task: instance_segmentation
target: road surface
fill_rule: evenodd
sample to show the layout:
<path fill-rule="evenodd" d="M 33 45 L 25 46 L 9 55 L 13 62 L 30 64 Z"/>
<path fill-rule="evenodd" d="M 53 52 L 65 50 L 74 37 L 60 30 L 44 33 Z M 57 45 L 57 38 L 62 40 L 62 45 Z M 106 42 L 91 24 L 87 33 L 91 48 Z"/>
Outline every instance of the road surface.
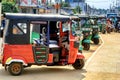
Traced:
<path fill-rule="evenodd" d="M 93 57 L 89 63 L 86 67 L 86 71 L 87 71 L 84 76 L 86 77 L 82 80 L 120 80 L 120 33 L 112 33 L 110 34 L 102 35 L 103 41 L 104 39 L 104 44 L 101 48 L 101 49 L 97 51 L 97 52 Z"/>

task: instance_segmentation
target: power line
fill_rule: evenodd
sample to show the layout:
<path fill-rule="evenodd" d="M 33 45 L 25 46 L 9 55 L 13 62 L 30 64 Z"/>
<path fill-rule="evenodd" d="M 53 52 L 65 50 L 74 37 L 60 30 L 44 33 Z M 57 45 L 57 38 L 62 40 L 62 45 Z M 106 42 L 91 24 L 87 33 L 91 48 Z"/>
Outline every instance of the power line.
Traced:
<path fill-rule="evenodd" d="M 101 3 L 110 2 L 110 1 L 108 0 L 104 1 L 106 0 L 100 1 L 91 1 L 87 0 L 89 1 L 86 0 L 86 2 L 97 3 Z"/>

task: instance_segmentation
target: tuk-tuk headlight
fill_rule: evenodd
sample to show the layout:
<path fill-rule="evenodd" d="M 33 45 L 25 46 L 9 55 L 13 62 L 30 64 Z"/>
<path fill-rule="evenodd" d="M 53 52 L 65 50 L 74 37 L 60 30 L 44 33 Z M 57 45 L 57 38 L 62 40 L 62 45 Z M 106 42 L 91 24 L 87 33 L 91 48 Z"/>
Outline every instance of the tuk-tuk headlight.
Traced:
<path fill-rule="evenodd" d="M 93 26 L 93 28 L 98 28 L 98 26 Z"/>
<path fill-rule="evenodd" d="M 91 31 L 91 28 L 82 28 L 82 31 Z"/>

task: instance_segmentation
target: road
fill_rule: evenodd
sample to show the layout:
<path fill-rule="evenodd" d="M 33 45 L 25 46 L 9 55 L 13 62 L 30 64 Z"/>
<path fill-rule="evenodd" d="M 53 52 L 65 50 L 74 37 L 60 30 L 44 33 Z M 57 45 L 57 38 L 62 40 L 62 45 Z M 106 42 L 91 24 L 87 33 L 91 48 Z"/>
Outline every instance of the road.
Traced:
<path fill-rule="evenodd" d="M 86 71 L 87 71 L 84 76 L 86 77 L 82 80 L 120 80 L 120 33 L 113 33 L 111 34 L 102 35 L 103 41 L 104 39 L 104 44 L 101 48 L 101 49 L 97 51 L 97 52 L 89 62 L 89 63 L 86 67 Z"/>
<path fill-rule="evenodd" d="M 120 45 L 117 44 L 120 44 L 120 35 L 117 33 L 113 33 L 111 34 L 107 34 L 103 35 L 101 34 L 102 37 L 104 41 L 104 45 L 99 49 L 91 59 L 91 56 L 100 45 L 93 45 L 92 43 L 92 48 L 91 46 L 90 51 L 83 51 L 83 53 L 86 57 L 86 61 L 89 61 L 85 67 L 81 70 L 74 70 L 70 65 L 68 66 L 56 66 L 52 67 L 40 66 L 34 66 L 25 69 L 22 75 L 18 76 L 11 76 L 8 72 L 4 70 L 4 69 L 0 64 L 0 80 L 35 80 L 33 79 L 38 80 L 120 80 L 120 55 L 119 57 L 120 49 Z"/>

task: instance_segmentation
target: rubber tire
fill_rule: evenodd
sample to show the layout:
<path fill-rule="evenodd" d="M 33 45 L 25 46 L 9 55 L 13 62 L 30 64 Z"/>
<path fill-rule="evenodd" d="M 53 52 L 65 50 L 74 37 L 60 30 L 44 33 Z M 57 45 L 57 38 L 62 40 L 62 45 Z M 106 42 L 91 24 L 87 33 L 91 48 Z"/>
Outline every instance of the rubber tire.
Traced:
<path fill-rule="evenodd" d="M 76 59 L 75 63 L 71 65 L 75 68 L 73 69 L 79 70 L 83 68 L 85 64 L 85 63 L 84 59 Z"/>
<path fill-rule="evenodd" d="M 120 30 L 118 30 L 118 33 L 120 33 Z"/>
<path fill-rule="evenodd" d="M 98 45 L 99 43 L 99 38 L 94 38 L 93 43 L 94 41 L 94 44 Z"/>
<path fill-rule="evenodd" d="M 82 53 L 82 50 L 78 50 L 79 53 Z"/>
<path fill-rule="evenodd" d="M 8 66 L 8 70 L 10 74 L 16 76 L 20 75 L 23 72 L 23 66 L 22 63 L 12 63 Z M 16 69 L 18 69 L 18 72 L 13 72 L 13 67 L 15 67 Z M 19 68 L 19 69 L 18 68 Z"/>
<path fill-rule="evenodd" d="M 103 30 L 102 33 L 105 34 L 106 34 L 106 30 Z"/>
<path fill-rule="evenodd" d="M 107 31 L 107 33 L 111 34 L 109 33 L 111 33 L 111 29 L 109 28 Z"/>
<path fill-rule="evenodd" d="M 88 43 L 84 43 L 83 47 L 84 45 L 84 48 L 83 49 L 88 51 L 90 48 L 90 44 Z"/>

